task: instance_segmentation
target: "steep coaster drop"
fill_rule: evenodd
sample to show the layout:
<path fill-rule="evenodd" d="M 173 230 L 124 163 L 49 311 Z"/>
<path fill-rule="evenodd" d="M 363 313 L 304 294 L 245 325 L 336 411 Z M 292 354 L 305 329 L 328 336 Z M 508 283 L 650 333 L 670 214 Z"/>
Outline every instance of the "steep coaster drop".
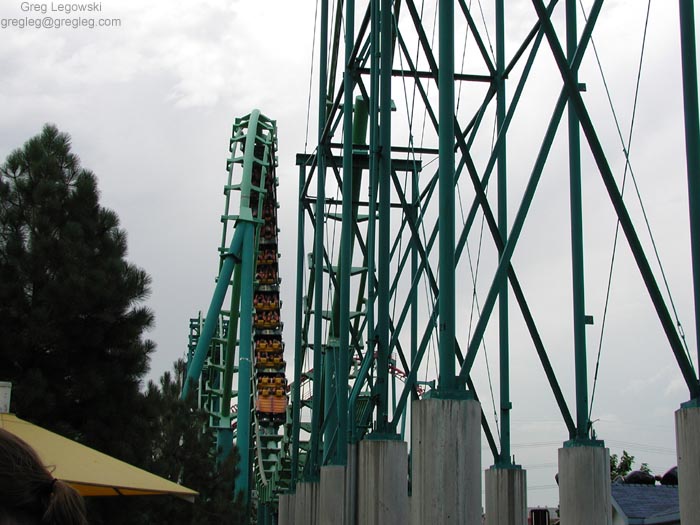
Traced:
<path fill-rule="evenodd" d="M 219 253 L 221 258 L 216 286 L 207 315 L 191 319 L 186 383 L 183 388 L 184 398 L 192 387 L 197 389 L 198 405 L 209 414 L 209 426 L 217 430 L 216 452 L 220 458 L 226 457 L 236 442 L 241 458 L 236 489 L 248 498 L 254 484 L 258 508 L 275 506 L 284 464 L 281 426 L 287 422 L 288 390 L 282 333 L 278 242 L 276 156 L 276 123 L 256 111 L 235 121 L 229 146 L 230 156 L 227 162 L 228 181 L 224 187 L 225 207 L 222 217 L 223 231 Z M 232 213 L 232 192 L 239 193 L 239 213 Z M 222 308 L 226 299 L 231 307 Z M 255 483 L 249 478 L 254 471 Z"/>

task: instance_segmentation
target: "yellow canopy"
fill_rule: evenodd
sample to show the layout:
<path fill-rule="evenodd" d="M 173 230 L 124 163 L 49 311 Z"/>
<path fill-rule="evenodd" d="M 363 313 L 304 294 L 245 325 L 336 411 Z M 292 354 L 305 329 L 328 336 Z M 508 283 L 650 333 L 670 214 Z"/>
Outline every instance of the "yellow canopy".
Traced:
<path fill-rule="evenodd" d="M 0 427 L 21 438 L 36 450 L 47 467 L 56 469 L 53 472 L 54 477 L 70 484 L 83 496 L 151 495 L 170 494 L 193 502 L 197 492 L 119 460 L 18 418 L 12 414 L 0 413 Z"/>

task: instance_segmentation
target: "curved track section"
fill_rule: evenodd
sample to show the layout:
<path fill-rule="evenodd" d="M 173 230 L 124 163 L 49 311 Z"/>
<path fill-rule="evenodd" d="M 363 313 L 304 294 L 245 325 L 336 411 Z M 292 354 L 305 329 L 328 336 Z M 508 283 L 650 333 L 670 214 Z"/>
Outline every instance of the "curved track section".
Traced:
<path fill-rule="evenodd" d="M 240 476 L 236 488 L 250 498 L 252 486 L 256 485 L 257 505 L 268 509 L 275 506 L 283 460 L 280 428 L 287 418 L 288 390 L 282 333 L 278 242 L 276 157 L 277 139 L 275 122 L 255 111 L 234 121 L 227 165 L 228 178 L 224 187 L 225 203 L 222 223 L 219 274 L 207 316 L 191 319 L 186 383 L 183 389 L 183 398 L 195 387 L 199 406 L 209 414 L 209 425 L 217 430 L 216 450 L 220 457 L 227 455 L 235 441 L 241 454 Z M 255 481 L 249 479 L 248 472 L 254 472 Z"/>

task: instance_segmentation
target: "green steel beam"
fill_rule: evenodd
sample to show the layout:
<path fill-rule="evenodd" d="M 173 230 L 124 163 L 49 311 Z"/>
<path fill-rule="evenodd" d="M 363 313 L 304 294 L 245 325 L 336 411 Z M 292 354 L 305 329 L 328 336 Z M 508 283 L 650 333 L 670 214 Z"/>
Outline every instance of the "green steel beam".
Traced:
<path fill-rule="evenodd" d="M 456 391 L 455 368 L 456 301 L 455 296 L 455 191 L 454 178 L 455 174 L 454 129 L 455 104 L 454 97 L 454 2 L 450 1 L 439 2 L 439 67 L 438 71 L 439 105 L 439 248 L 439 266 L 441 270 L 439 274 L 439 366 L 438 391 L 441 396 L 449 397 Z"/>
<path fill-rule="evenodd" d="M 501 446 L 499 460 L 496 465 L 508 467 L 512 465 L 510 439 L 510 412 L 512 405 L 510 399 L 509 316 L 508 297 L 508 281 L 504 280 L 499 293 L 499 324 L 500 420 L 501 424 L 500 441 Z M 506 116 L 505 65 L 505 17 L 504 0 L 496 0 L 496 59 L 497 75 L 496 79 L 497 93 L 496 122 L 499 136 L 503 130 Z M 508 232 L 507 197 L 507 150 L 506 133 L 502 133 L 503 138 L 497 150 L 498 227 L 501 238 L 506 241 Z M 499 247 L 499 257 L 504 250 Z"/>
<path fill-rule="evenodd" d="M 328 0 L 321 0 L 321 15 L 319 72 L 319 96 L 318 105 L 319 141 L 317 149 L 317 194 L 315 223 L 314 252 L 314 264 L 313 275 L 315 283 L 314 312 L 314 340 L 313 344 L 314 358 L 313 402 L 312 419 L 311 446 L 307 463 L 309 480 L 317 480 L 320 474 L 319 458 L 321 443 L 320 444 L 321 411 L 323 376 L 323 309 L 324 291 L 323 287 L 324 247 L 325 185 L 325 156 L 326 152 L 322 134 L 326 120 L 327 57 L 328 39 Z"/>
<path fill-rule="evenodd" d="M 510 263 L 513 253 L 520 235 L 553 142 L 569 96 L 568 90 L 565 86 L 562 90 L 549 124 L 519 208 L 511 228 L 511 232 L 506 243 L 490 289 L 482 308 L 482 314 L 474 331 L 464 363 L 461 368 L 460 377 L 464 378 L 470 371 L 500 290 L 502 280 L 506 278 L 512 270 Z M 497 228 L 482 186 L 477 179 L 475 181 L 476 170 L 467 152 L 463 150 L 466 162 L 490 229 L 496 243 L 504 242 L 497 233 Z M 591 37 L 603 0 L 596 0 L 581 38 L 573 63 L 577 67 L 579 66 Z M 543 12 L 545 16 L 549 16 L 546 10 L 543 5 Z"/>
<path fill-rule="evenodd" d="M 467 21 L 468 26 L 475 41 L 482 57 L 489 71 L 492 78 L 497 75 L 497 66 L 493 64 L 492 58 L 490 56 L 475 22 L 472 16 L 469 8 L 464 0 L 458 0 L 461 9 Z"/>
<path fill-rule="evenodd" d="M 236 231 L 243 230 L 243 237 L 241 257 L 241 288 L 240 317 L 241 323 L 238 394 L 237 431 L 237 444 L 240 455 L 240 463 L 238 476 L 236 480 L 236 491 L 242 495 L 247 505 L 250 501 L 252 463 L 251 458 L 251 397 L 252 393 L 251 384 L 253 371 L 252 362 L 252 337 L 253 285 L 255 270 L 255 225 L 251 222 L 243 222 L 236 227 Z"/>
<path fill-rule="evenodd" d="M 211 341 L 217 326 L 219 314 L 225 298 L 234 268 L 237 262 L 241 260 L 241 252 L 243 240 L 243 231 L 236 228 L 228 252 L 222 255 L 224 260 L 220 270 L 215 289 L 193 357 L 189 365 L 186 378 L 181 395 L 181 399 L 186 399 L 192 386 L 196 384 L 201 374 Z"/>
<path fill-rule="evenodd" d="M 338 341 L 331 339 L 324 344 L 323 365 L 323 400 L 324 406 L 321 430 L 323 436 L 322 445 L 322 458 L 328 457 L 332 446 L 332 440 L 333 434 L 338 424 L 338 415 L 337 410 L 330 409 L 336 405 L 337 375 L 336 377 L 337 367 Z M 323 465 L 324 461 L 319 464 Z"/>
<path fill-rule="evenodd" d="M 303 308 L 303 301 L 299 299 L 303 294 L 303 275 L 305 248 L 304 244 L 305 216 L 303 207 L 301 202 L 303 189 L 306 176 L 306 165 L 299 165 L 299 198 L 297 238 L 297 267 L 295 317 L 294 378 L 292 388 L 292 432 L 291 455 L 291 490 L 295 491 L 299 467 L 299 446 L 301 422 L 301 393 L 302 367 L 304 362 L 306 345 L 307 341 L 303 340 L 302 321 L 304 313 Z"/>
<path fill-rule="evenodd" d="M 328 79 L 329 84 L 327 93 L 333 94 L 335 90 L 335 83 L 339 52 L 341 38 L 340 37 L 343 31 L 343 6 L 344 0 L 337 0 L 335 8 L 335 20 L 332 35 L 332 49 Z M 327 110 L 330 111 L 330 106 Z"/>
<path fill-rule="evenodd" d="M 388 377 L 390 332 L 389 328 L 390 306 L 389 285 L 391 276 L 388 256 L 391 243 L 391 159 L 391 113 L 392 105 L 391 94 L 392 44 L 392 0 L 380 0 L 380 30 L 379 111 L 379 152 L 377 169 L 379 196 L 378 212 L 379 217 L 377 274 L 378 278 L 377 295 L 377 327 L 376 331 L 377 343 L 376 378 L 375 386 L 377 403 L 376 424 L 375 432 L 382 434 L 386 430 L 389 414 L 389 390 Z"/>
<path fill-rule="evenodd" d="M 233 276 L 230 313 L 225 350 L 224 364 L 225 368 L 224 379 L 222 387 L 223 391 L 222 399 L 220 428 L 217 429 L 217 449 L 219 458 L 226 458 L 231 453 L 233 442 L 233 430 L 231 426 L 231 410 L 232 390 L 236 347 L 238 335 L 239 306 L 241 297 L 241 276 L 240 265 L 236 265 Z"/>
<path fill-rule="evenodd" d="M 683 80 L 685 131 L 687 174 L 688 182 L 692 269 L 694 288 L 696 343 L 698 363 L 700 363 L 700 133 L 696 44 L 695 15 L 694 0 L 679 0 Z"/>
<path fill-rule="evenodd" d="M 568 108 L 569 168 L 570 182 L 570 197 L 572 272 L 574 342 L 576 389 L 577 439 L 587 440 L 589 436 L 589 420 L 587 374 L 586 323 L 584 273 L 583 222 L 581 186 L 580 130 L 575 107 L 569 101 Z M 573 61 L 577 46 L 577 0 L 566 0 L 566 31 L 567 53 L 569 61 L 572 65 L 572 74 L 578 87 L 578 68 L 573 67 Z"/>
<path fill-rule="evenodd" d="M 379 123 L 379 96 L 380 92 L 379 75 L 380 62 L 379 55 L 380 0 L 370 0 L 371 27 L 370 34 L 370 66 L 371 70 L 369 102 L 370 136 L 370 160 L 368 198 L 367 253 L 367 267 L 369 276 L 374 275 L 376 270 L 376 246 L 377 212 L 379 158 L 380 154 Z M 377 346 L 375 312 L 377 295 L 376 286 L 373 280 L 369 280 L 367 291 L 367 351 L 361 367 L 368 372 L 374 364 L 374 357 Z M 354 412 L 356 402 L 359 392 L 359 388 L 356 396 L 352 391 L 350 402 L 350 410 Z M 353 426 L 352 440 L 356 443 L 360 438 L 359 429 Z"/>
<path fill-rule="evenodd" d="M 352 352 L 350 344 L 350 278 L 352 262 L 353 230 L 353 212 L 357 216 L 355 193 L 355 174 L 353 170 L 353 98 L 354 82 L 351 74 L 353 67 L 351 62 L 355 32 L 355 0 L 347 0 L 345 20 L 345 65 L 343 79 L 344 100 L 343 117 L 343 194 L 340 261 L 339 266 L 340 305 L 339 324 L 335 335 L 339 337 L 339 355 L 337 373 L 338 377 L 336 394 L 338 411 L 338 439 L 333 463 L 339 465 L 347 465 L 347 452 L 348 432 L 352 422 L 348 416 L 348 389 L 350 358 Z"/>
<path fill-rule="evenodd" d="M 523 313 L 527 325 L 531 333 L 536 348 L 541 360 L 556 399 L 559 405 L 568 428 L 572 432 L 573 424 L 569 412 L 548 358 L 540 337 L 537 332 L 536 327 L 528 308 L 518 282 L 513 273 L 511 279 L 516 297 Z M 506 120 L 509 123 L 519 99 L 538 47 L 541 41 L 542 35 L 538 30 L 536 40 L 527 63 L 524 70 L 523 75 L 514 96 L 513 101 Z M 411 380 L 405 388 L 398 410 L 401 411 L 405 402 L 405 393 L 409 391 Z M 428 243 L 428 252 L 437 234 L 437 227 L 435 227 Z M 427 100 L 427 96 L 419 81 L 417 81 L 418 88 L 425 100 Z M 466 234 L 463 232 L 462 244 L 458 248 L 458 257 L 464 244 Z M 406 51 L 404 51 L 408 63 L 412 67 L 410 54 Z M 405 306 L 398 325 L 401 325 L 406 312 Z M 549 9 L 552 10 L 557 1 L 555 0 L 550 3 Z M 476 210 L 472 207 L 471 218 L 472 222 L 475 214 Z M 493 164 L 489 165 L 487 176 L 493 166 Z M 495 162 L 496 156 L 491 157 L 491 163 Z M 437 286 L 434 282 L 430 284 L 437 290 Z M 503 132 L 498 136 L 501 138 L 505 130 L 505 126 Z M 415 290 L 416 281 L 411 288 Z M 396 280 L 392 288 L 392 293 L 396 284 Z M 402 42 L 401 36 L 399 33 L 399 41 Z M 431 117 L 434 121 L 438 120 L 434 117 Z M 409 2 L 409 11 L 412 6 Z M 402 260 L 402 266 L 406 262 Z M 414 360 L 414 366 L 418 365 Z M 412 12 L 416 17 L 417 13 Z M 484 185 L 486 181 L 482 181 Z"/>
<path fill-rule="evenodd" d="M 420 244 L 420 239 L 412 235 L 410 247 L 411 263 L 410 268 L 412 285 L 410 291 L 409 298 L 406 303 L 410 305 L 411 310 L 410 329 L 410 351 L 411 365 L 415 362 L 418 345 L 418 287 L 412 283 L 417 283 L 419 278 L 418 247 Z M 418 211 L 420 192 L 419 187 L 418 172 L 413 170 L 411 180 L 411 193 L 412 203 L 410 220 L 415 223 L 418 216 Z M 417 400 L 418 394 L 412 389 L 412 398 Z"/>
<path fill-rule="evenodd" d="M 536 327 L 535 323 L 514 272 L 510 272 L 509 276 L 517 300 L 522 312 L 556 400 L 568 429 L 572 435 L 574 431 L 574 425 L 564 398 Z M 512 118 L 543 36 L 542 32 L 538 29 L 534 44 L 509 109 L 506 121 L 497 141 L 481 185 L 485 186 L 489 175 L 496 162 L 498 147 Z M 457 248 L 457 255 L 458 259 L 466 241 L 466 236 L 474 219 L 479 202 L 475 200 L 467 219 L 467 225 L 464 229 Z M 397 410 L 402 411 L 406 398 L 406 394 L 411 390 L 410 379 L 405 387 Z M 430 237 L 426 251 L 429 252 L 437 236 L 437 223 Z M 417 87 L 426 104 L 429 104 L 427 94 L 418 79 Z M 600 4 L 591 12 L 591 29 L 600 9 Z M 437 286 L 428 267 L 428 275 L 435 294 L 437 294 Z M 405 57 L 410 67 L 414 67 L 409 52 L 403 47 Z M 399 326 L 403 323 L 409 305 L 405 305 L 400 317 Z M 550 13 L 554 8 L 557 0 L 553 0 L 547 8 Z M 437 119 L 430 110 L 428 112 L 437 129 Z M 418 17 L 417 12 L 411 10 L 412 4 L 408 3 L 412 16 Z M 421 259 L 421 265 L 418 272 L 423 271 L 425 259 Z M 418 366 L 422 357 L 421 353 L 414 365 Z M 429 193 L 420 197 L 426 201 L 429 197 Z M 464 165 L 464 158 L 459 164 L 458 169 Z M 403 42 L 400 33 L 398 41 Z M 398 281 L 395 280 L 392 293 Z M 427 191 L 435 187 L 431 184 Z M 538 21 L 536 28 L 541 27 Z M 413 289 L 418 281 L 414 281 Z M 434 62 L 429 55 L 429 61 Z M 490 99 L 489 94 L 485 103 Z M 515 62 L 511 62 L 511 68 Z"/>
<path fill-rule="evenodd" d="M 588 144 L 630 247 L 651 299 L 690 393 L 691 399 L 700 398 L 700 383 L 688 358 L 650 266 L 623 200 L 585 105 L 579 92 L 577 84 L 550 19 L 541 0 L 531 0 L 543 24 L 544 30 L 564 83 L 575 109 Z"/>
<path fill-rule="evenodd" d="M 241 261 L 241 254 L 243 239 L 243 233 L 236 228 L 228 251 L 221 254 L 223 261 L 220 266 L 220 270 L 215 289 L 195 351 L 193 358 L 189 366 L 181 397 L 186 398 L 193 383 L 197 381 L 201 374 L 211 341 L 217 326 L 219 316 L 231 279 L 235 265 Z M 244 170 L 240 186 L 241 196 L 239 224 L 253 221 L 250 205 L 252 170 L 255 158 L 254 153 L 256 137 L 261 115 L 258 110 L 254 110 L 248 117 L 248 132 L 245 138 L 245 149 L 243 163 Z M 231 163 L 230 170 L 234 169 Z M 228 209 L 229 199 L 226 204 Z"/>

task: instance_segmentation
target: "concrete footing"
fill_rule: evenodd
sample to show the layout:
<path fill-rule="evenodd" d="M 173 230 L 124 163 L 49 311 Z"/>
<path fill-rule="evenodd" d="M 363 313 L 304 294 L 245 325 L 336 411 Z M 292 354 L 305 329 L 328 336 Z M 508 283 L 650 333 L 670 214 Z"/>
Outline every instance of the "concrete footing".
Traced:
<path fill-rule="evenodd" d="M 302 482 L 297 484 L 296 489 L 296 493 L 294 496 L 294 525 L 319 525 L 319 483 L 313 482 Z"/>
<path fill-rule="evenodd" d="M 348 445 L 347 466 L 340 466 L 332 465 L 321 467 L 320 481 L 319 512 L 320 524 L 355 525 L 356 521 L 357 501 L 357 452 L 359 447 L 355 444 Z"/>
<path fill-rule="evenodd" d="M 350 502 L 346 502 L 346 466 L 329 465 L 321 467 L 320 482 L 319 517 L 320 519 L 319 524 L 329 524 L 336 523 L 339 525 L 350 525 L 345 516 L 347 508 L 350 506 Z"/>
<path fill-rule="evenodd" d="M 358 462 L 359 444 L 348 444 L 348 451 L 346 471 L 345 492 L 345 525 L 355 525 L 357 522 L 358 494 L 358 484 L 359 480 L 358 473 Z"/>
<path fill-rule="evenodd" d="M 560 511 L 561 523 L 568 525 L 612 525 L 611 489 L 609 452 L 608 448 L 593 446 L 572 446 L 559 449 L 559 483 Z"/>
<path fill-rule="evenodd" d="M 678 469 L 679 499 L 680 507 L 681 523 L 696 523 L 700 516 L 700 467 L 700 407 L 680 408 L 675 414 Z"/>
<path fill-rule="evenodd" d="M 486 507 L 486 525 L 527 525 L 526 475 L 524 470 L 517 468 L 501 468 L 493 467 L 485 471 Z"/>
<path fill-rule="evenodd" d="M 435 398 L 412 402 L 411 425 L 412 453 L 412 474 L 411 523 L 415 525 L 453 523 L 468 525 L 482 525 L 481 490 L 481 411 L 479 403 L 473 400 L 447 400 Z"/>
<path fill-rule="evenodd" d="M 278 513 L 278 525 L 294 525 L 294 501 L 295 495 L 291 494 L 283 494 L 279 496 Z"/>
<path fill-rule="evenodd" d="M 397 440 L 383 440 L 365 439 L 359 443 L 358 474 L 358 504 L 357 523 L 364 525 L 404 525 L 409 522 L 408 473 L 407 443 Z"/>

